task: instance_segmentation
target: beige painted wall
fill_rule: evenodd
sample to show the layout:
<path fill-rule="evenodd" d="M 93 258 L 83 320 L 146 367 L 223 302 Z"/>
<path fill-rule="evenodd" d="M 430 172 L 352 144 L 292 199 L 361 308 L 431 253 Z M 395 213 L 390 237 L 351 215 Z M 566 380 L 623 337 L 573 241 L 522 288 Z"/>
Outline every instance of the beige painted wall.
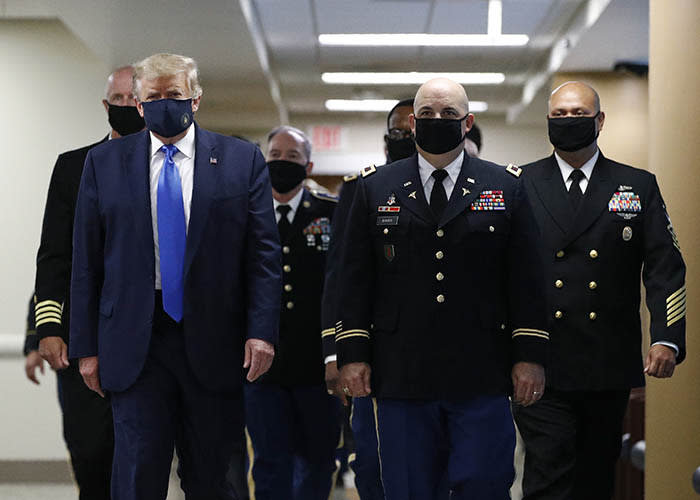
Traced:
<path fill-rule="evenodd" d="M 700 45 L 699 41 L 700 3 L 696 0 L 650 0 L 650 122 L 650 168 L 658 177 L 687 265 L 687 358 L 671 380 L 651 380 L 647 389 L 646 426 L 646 499 L 651 500 L 690 500 L 700 498 L 691 488 L 691 474 L 700 464 L 700 362 L 698 335 L 700 308 L 700 223 L 700 178 L 698 174 L 698 160 L 700 156 L 700 94 L 697 87 L 700 74 Z"/>
<path fill-rule="evenodd" d="M 28 300 L 33 287 L 36 255 L 48 182 L 57 155 L 61 152 L 94 142 L 104 136 L 109 129 L 101 101 L 108 70 L 96 57 L 59 22 L 54 20 L 32 21 L 0 20 L 0 60 L 2 64 L 0 95 L 4 96 L 4 113 L 0 125 L 2 155 L 0 193 L 0 226 L 2 230 L 2 246 L 0 260 L 0 347 L 20 350 L 19 341 L 24 332 Z M 66 455 L 61 436 L 59 414 L 55 391 L 55 378 L 51 372 L 40 389 L 24 379 L 22 359 L 0 359 L 0 459 L 65 459 Z"/>

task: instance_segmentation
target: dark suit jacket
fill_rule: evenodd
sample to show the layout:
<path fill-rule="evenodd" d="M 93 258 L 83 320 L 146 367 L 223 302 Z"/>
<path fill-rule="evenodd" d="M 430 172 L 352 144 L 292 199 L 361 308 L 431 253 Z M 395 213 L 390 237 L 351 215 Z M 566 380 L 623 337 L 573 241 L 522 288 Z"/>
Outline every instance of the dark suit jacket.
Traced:
<path fill-rule="evenodd" d="M 243 343 L 253 337 L 276 343 L 279 318 L 281 259 L 268 175 L 263 156 L 254 145 L 232 138 L 212 133 L 196 127 L 194 183 L 185 257 L 183 325 L 187 355 L 193 370 L 200 382 L 211 390 L 227 391 L 239 389 L 242 380 L 239 371 L 243 361 Z M 148 351 L 154 312 L 154 249 L 149 190 L 150 135 L 145 131 L 100 145 L 88 154 L 78 197 L 74 234 L 70 357 L 75 358 L 99 355 L 102 388 L 113 391 L 124 391 L 134 382 L 142 370 Z"/>
<path fill-rule="evenodd" d="M 321 297 L 323 289 L 325 264 L 330 242 L 330 227 L 337 201 L 335 197 L 321 193 L 304 190 L 301 201 L 293 220 L 290 236 L 283 242 L 283 285 L 279 342 L 275 358 L 269 372 L 262 377 L 262 382 L 270 382 L 287 386 L 319 385 L 324 382 L 324 367 L 321 357 L 321 342 L 318 334 L 321 323 Z"/>
<path fill-rule="evenodd" d="M 73 228 L 77 196 L 84 164 L 88 151 L 94 147 L 107 141 L 109 137 L 105 137 L 100 142 L 61 154 L 56 161 L 49 186 L 43 221 L 40 244 L 37 257 L 34 309 L 39 318 L 36 333 L 36 341 L 49 336 L 60 336 L 67 344 L 69 340 L 69 306 Z"/>
<path fill-rule="evenodd" d="M 427 203 L 419 174 L 416 156 L 387 165 L 373 172 L 371 167 L 358 182 L 346 230 L 340 283 L 339 324 L 335 335 L 339 365 L 360 361 L 369 362 L 372 370 L 374 393 L 377 397 L 462 400 L 479 394 L 507 394 L 511 389 L 510 375 L 513 361 L 545 362 L 547 340 L 544 294 L 539 257 L 535 247 L 537 228 L 521 182 L 503 167 L 465 155 L 462 168 L 446 209 L 440 220 L 436 220 Z M 473 210 L 471 206 L 499 191 L 505 204 L 504 210 Z"/>
<path fill-rule="evenodd" d="M 680 349 L 679 362 L 685 357 L 685 266 L 654 175 L 607 159 L 601 153 L 594 169 L 579 210 L 574 214 L 554 155 L 523 167 L 525 183 L 542 235 L 538 245 L 545 267 L 551 352 L 547 367 L 547 385 L 562 390 L 618 390 L 643 385 L 641 348 L 640 299 L 640 275 L 644 280 L 651 317 L 651 341 L 673 341 Z M 625 202 L 627 198 L 640 201 L 639 208 Z"/>

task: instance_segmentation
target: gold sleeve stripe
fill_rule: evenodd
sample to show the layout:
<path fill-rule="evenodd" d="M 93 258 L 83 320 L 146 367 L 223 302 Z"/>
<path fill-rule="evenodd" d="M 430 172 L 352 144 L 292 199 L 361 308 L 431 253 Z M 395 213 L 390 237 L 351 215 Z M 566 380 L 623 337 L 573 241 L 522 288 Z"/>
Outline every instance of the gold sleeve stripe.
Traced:
<path fill-rule="evenodd" d="M 35 315 L 37 315 L 48 312 L 53 312 L 58 314 L 62 314 L 62 309 L 58 308 L 54 306 L 43 306 L 45 307 L 35 309 Z"/>
<path fill-rule="evenodd" d="M 35 320 L 39 320 L 43 319 L 47 317 L 52 317 L 56 318 L 60 321 L 62 317 L 61 313 L 57 313 L 52 311 L 48 311 L 42 313 L 35 316 Z"/>
<path fill-rule="evenodd" d="M 682 307 L 686 307 L 686 299 L 684 296 L 683 299 L 676 302 L 675 302 L 673 306 L 671 306 L 667 307 L 667 316 L 671 315 L 672 314 L 677 310 Z"/>
<path fill-rule="evenodd" d="M 40 302 L 35 305 L 35 308 L 39 308 L 43 306 L 50 305 L 52 305 L 62 309 L 63 305 L 60 303 L 56 301 L 50 300 L 46 300 L 41 302 Z"/>
<path fill-rule="evenodd" d="M 322 331 L 321 336 L 324 337 L 335 335 L 335 329 L 326 329 Z"/>
<path fill-rule="evenodd" d="M 51 317 L 40 320 L 35 323 L 37 327 L 43 324 L 50 323 L 56 323 L 60 325 L 61 321 L 58 319 Z"/>
<path fill-rule="evenodd" d="M 685 317 L 686 313 L 686 310 L 685 305 L 683 308 L 679 310 L 675 313 L 667 318 L 667 327 L 671 326 L 672 325 L 681 319 Z"/>
<path fill-rule="evenodd" d="M 685 295 L 686 290 L 686 286 L 684 284 L 682 287 L 670 295 L 666 300 L 667 305 L 674 301 L 677 297 L 681 295 Z"/>
<path fill-rule="evenodd" d="M 513 333 L 512 337 L 514 338 L 520 336 L 529 336 L 541 338 L 548 340 L 549 340 L 549 335 L 547 334 L 543 334 L 531 332 L 519 332 L 517 333 Z"/>
<path fill-rule="evenodd" d="M 512 334 L 521 333 L 535 333 L 544 335 L 548 337 L 550 335 L 547 331 L 535 329 L 527 328 L 518 328 L 520 329 L 515 329 Z"/>
<path fill-rule="evenodd" d="M 348 339 L 351 337 L 362 337 L 368 339 L 369 339 L 369 334 L 365 333 L 349 333 L 347 334 L 340 335 L 335 338 L 335 342 L 339 342 L 342 340 Z"/>

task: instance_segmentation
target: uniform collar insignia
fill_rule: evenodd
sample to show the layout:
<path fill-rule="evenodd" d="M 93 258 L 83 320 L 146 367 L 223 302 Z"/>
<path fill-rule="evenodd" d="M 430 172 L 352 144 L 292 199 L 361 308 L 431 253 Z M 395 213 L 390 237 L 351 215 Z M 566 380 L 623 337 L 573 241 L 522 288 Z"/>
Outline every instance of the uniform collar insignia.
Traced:
<path fill-rule="evenodd" d="M 416 196 L 416 191 L 411 192 L 408 196 L 410 198 L 417 199 Z"/>

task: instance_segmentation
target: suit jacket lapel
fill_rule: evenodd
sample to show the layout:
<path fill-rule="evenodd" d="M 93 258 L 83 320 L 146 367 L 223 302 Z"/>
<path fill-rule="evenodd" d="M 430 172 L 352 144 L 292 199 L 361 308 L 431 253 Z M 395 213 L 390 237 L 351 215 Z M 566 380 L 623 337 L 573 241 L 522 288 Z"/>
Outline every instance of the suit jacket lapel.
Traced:
<path fill-rule="evenodd" d="M 400 199 L 402 207 L 406 208 L 425 221 L 431 224 L 435 223 L 434 217 L 427 202 L 418 169 L 417 154 L 401 166 L 385 167 L 388 168 L 396 168 L 398 172 L 397 176 L 399 183 L 394 190 L 395 195 Z"/>
<path fill-rule="evenodd" d="M 572 207 L 567 195 L 565 184 L 555 157 L 552 155 L 543 167 L 543 172 L 539 175 L 532 177 L 532 182 L 537 195 L 545 208 L 555 222 L 564 233 L 568 231 L 571 225 Z"/>
<path fill-rule="evenodd" d="M 218 160 L 215 146 L 206 132 L 201 129 L 195 123 L 195 163 L 193 177 L 193 189 L 185 255 L 184 270 L 184 276 L 186 277 L 202 238 L 208 215 L 210 206 L 214 196 L 217 176 L 216 170 L 220 161 L 212 161 L 212 159 Z"/>
<path fill-rule="evenodd" d="M 610 167 L 601 152 L 594 168 L 581 204 L 577 212 L 570 230 L 567 234 L 564 245 L 568 245 L 590 227 L 593 223 L 607 207 L 609 201 L 616 188 L 615 184 L 609 182 L 611 177 Z"/>
<path fill-rule="evenodd" d="M 478 197 L 485 185 L 475 178 L 470 165 L 470 158 L 465 152 L 462 166 L 447 206 L 438 225 L 442 227 L 449 223 L 452 219 L 467 209 L 474 199 Z"/>
<path fill-rule="evenodd" d="M 129 188 L 129 194 L 131 198 L 131 207 L 133 215 L 135 233 L 140 241 L 144 255 L 148 260 L 150 267 L 154 268 L 154 244 L 150 194 L 150 136 L 147 130 L 138 134 L 134 139 L 134 143 L 125 152 L 123 156 L 123 167 Z"/>

